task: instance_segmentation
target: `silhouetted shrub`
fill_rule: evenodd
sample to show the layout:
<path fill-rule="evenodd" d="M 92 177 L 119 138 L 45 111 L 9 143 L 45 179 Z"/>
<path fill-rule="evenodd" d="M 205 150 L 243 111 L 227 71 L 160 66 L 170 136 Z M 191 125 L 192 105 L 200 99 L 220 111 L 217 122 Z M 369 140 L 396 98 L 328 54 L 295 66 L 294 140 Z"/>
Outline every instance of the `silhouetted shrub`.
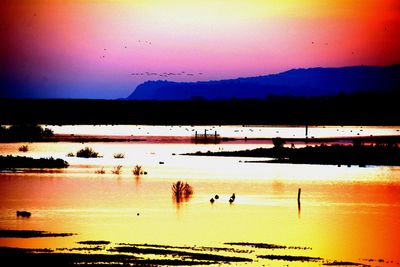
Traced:
<path fill-rule="evenodd" d="M 23 152 L 28 152 L 29 150 L 29 149 L 28 145 L 23 145 L 19 147 L 18 150 L 18 151 Z"/>
<path fill-rule="evenodd" d="M 95 171 L 96 174 L 105 174 L 105 171 L 103 167 L 100 169 Z"/>
<path fill-rule="evenodd" d="M 122 165 L 118 165 L 113 167 L 115 168 L 112 170 L 112 173 L 115 174 L 119 175 L 123 166 Z"/>
<path fill-rule="evenodd" d="M 143 170 L 142 166 L 138 165 L 136 165 L 133 170 L 134 171 L 132 171 L 134 175 L 140 175 L 144 174 L 144 170 Z"/>
<path fill-rule="evenodd" d="M 76 154 L 77 157 L 90 158 L 95 158 L 99 157 L 98 153 L 94 151 L 91 147 L 86 147 L 83 149 L 79 150 Z"/>
<path fill-rule="evenodd" d="M 284 143 L 285 145 L 285 140 L 279 137 L 275 138 L 272 139 L 272 141 L 275 149 L 276 148 L 283 148 Z"/>
<path fill-rule="evenodd" d="M 178 204 L 184 201 L 187 201 L 192 197 L 193 193 L 193 188 L 188 183 L 180 181 L 179 181 L 175 183 L 174 183 L 171 188 L 172 190 L 172 194 L 174 202 L 178 203 Z"/>

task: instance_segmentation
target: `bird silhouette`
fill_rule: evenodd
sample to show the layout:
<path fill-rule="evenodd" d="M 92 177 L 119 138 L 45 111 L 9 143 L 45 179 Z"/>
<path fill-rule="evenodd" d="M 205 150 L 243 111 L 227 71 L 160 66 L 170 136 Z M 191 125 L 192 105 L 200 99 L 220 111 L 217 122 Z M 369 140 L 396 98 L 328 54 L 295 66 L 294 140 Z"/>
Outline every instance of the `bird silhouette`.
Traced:
<path fill-rule="evenodd" d="M 235 200 L 235 193 L 233 193 L 229 200 L 229 203 L 232 204 Z"/>

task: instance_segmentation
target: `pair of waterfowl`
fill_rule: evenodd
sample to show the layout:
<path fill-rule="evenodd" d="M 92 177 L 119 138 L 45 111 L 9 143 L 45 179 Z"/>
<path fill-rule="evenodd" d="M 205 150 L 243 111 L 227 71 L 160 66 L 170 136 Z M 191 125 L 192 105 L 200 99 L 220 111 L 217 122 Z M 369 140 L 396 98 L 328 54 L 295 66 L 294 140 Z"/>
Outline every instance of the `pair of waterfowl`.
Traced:
<path fill-rule="evenodd" d="M 229 203 L 232 204 L 235 200 L 235 193 L 233 193 L 229 200 Z M 212 204 L 216 201 L 215 200 L 219 199 L 219 196 L 217 195 L 215 195 L 215 197 L 210 199 L 211 204 Z"/>

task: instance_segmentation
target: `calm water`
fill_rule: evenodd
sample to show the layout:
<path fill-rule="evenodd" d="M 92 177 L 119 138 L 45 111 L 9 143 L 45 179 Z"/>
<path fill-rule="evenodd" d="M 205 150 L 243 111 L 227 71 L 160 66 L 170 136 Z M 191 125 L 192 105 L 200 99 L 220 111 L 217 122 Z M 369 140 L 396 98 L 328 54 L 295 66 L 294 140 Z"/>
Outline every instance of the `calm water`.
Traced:
<path fill-rule="evenodd" d="M 73 237 L 17 239 L 0 238 L 0 246 L 37 247 L 58 248 L 76 246 L 75 242 L 83 240 L 108 240 L 113 242 L 219 246 L 226 242 L 258 242 L 313 247 L 306 255 L 321 257 L 326 259 L 362 262 L 369 264 L 361 259 L 382 259 L 386 262 L 373 262 L 374 266 L 397 266 L 400 261 L 399 245 L 400 241 L 400 167 L 378 167 L 370 166 L 366 168 L 308 165 L 244 163 L 248 158 L 198 157 L 179 155 L 186 152 L 249 149 L 261 146 L 256 144 L 229 145 L 225 144 L 209 145 L 180 144 L 116 143 L 29 143 L 30 151 L 26 153 L 18 152 L 19 143 L 0 144 L 0 155 L 23 155 L 35 157 L 53 157 L 66 159 L 71 165 L 68 169 L 54 173 L 0 173 L 0 229 L 39 230 L 79 233 Z M 171 184 L 179 180 L 187 181 L 194 189 L 194 195 L 190 200 L 177 206 L 171 199 Z M 185 131 L 185 127 L 168 127 L 128 126 L 110 134 L 139 135 L 134 132 L 140 128 L 152 135 L 169 134 L 166 129 L 176 132 Z M 108 134 L 103 131 L 118 126 L 71 126 L 65 128 L 53 127 L 57 133 L 73 133 Z M 96 159 L 81 159 L 65 156 L 70 152 L 74 152 L 86 146 L 90 146 L 104 157 Z M 399 128 L 371 128 L 370 133 L 367 128 L 344 128 L 347 133 L 385 134 L 394 134 Z M 304 129 L 285 127 L 277 128 L 260 127 L 251 129 L 266 134 L 291 129 L 295 135 L 303 133 Z M 225 131 L 234 135 L 242 130 L 250 134 L 250 127 L 219 127 L 220 134 Z M 149 174 L 136 177 L 131 172 L 135 164 L 142 165 Z M 28 219 L 16 219 L 15 210 L 30 210 L 33 216 Z M 343 127 L 311 129 L 321 130 L 319 135 L 331 136 Z M 302 204 L 300 213 L 297 206 L 297 189 L 302 188 Z M 122 173 L 118 175 L 110 173 L 115 165 L 122 165 Z M 232 193 L 236 193 L 236 202 L 229 206 L 228 199 Z M 221 198 L 212 205 L 208 200 L 217 193 Z M 125 153 L 125 159 L 114 159 L 114 153 Z M 283 266 L 288 262 L 274 262 L 274 266 Z M 94 174 L 101 168 L 105 170 L 106 174 Z M 305 265 L 302 263 L 291 263 L 290 266 Z"/>
<path fill-rule="evenodd" d="M 60 126 L 51 125 L 46 127 L 51 128 L 55 133 L 70 134 L 94 134 L 98 135 L 145 136 L 192 136 L 194 132 L 203 133 L 206 131 L 210 134 L 214 133 L 215 131 L 223 137 L 254 138 L 270 138 L 274 137 L 291 138 L 289 137 L 301 138 L 305 138 L 305 127 L 278 126 L 187 126 L 156 126 L 134 125 L 109 125 L 87 126 L 78 125 Z M 348 126 L 341 127 L 333 126 L 308 126 L 308 137 L 338 137 L 381 135 L 400 135 L 400 127 Z"/>

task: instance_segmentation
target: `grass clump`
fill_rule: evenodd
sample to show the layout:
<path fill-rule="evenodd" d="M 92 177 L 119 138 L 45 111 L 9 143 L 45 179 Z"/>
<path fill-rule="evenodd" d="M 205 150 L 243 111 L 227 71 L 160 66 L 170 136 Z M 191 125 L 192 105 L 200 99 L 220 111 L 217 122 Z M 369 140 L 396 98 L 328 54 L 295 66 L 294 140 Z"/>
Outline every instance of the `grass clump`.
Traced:
<path fill-rule="evenodd" d="M 95 171 L 95 174 L 105 174 L 105 171 L 103 167 L 100 169 Z"/>
<path fill-rule="evenodd" d="M 121 165 L 117 165 L 116 167 L 115 165 L 112 171 L 113 174 L 115 174 L 119 175 L 121 172 L 121 170 L 123 166 Z"/>
<path fill-rule="evenodd" d="M 117 153 L 112 156 L 115 156 L 113 157 L 117 159 L 121 159 L 125 158 L 125 154 L 123 153 Z"/>
<path fill-rule="evenodd" d="M 147 173 L 148 172 L 144 171 L 143 167 L 139 165 L 136 165 L 133 170 L 134 171 L 132 171 L 134 175 L 138 176 L 140 175 L 144 175 L 142 174 L 146 175 Z"/>
<path fill-rule="evenodd" d="M 29 150 L 29 146 L 27 145 L 23 145 L 19 147 L 18 150 L 18 151 L 23 152 L 28 152 Z"/>

